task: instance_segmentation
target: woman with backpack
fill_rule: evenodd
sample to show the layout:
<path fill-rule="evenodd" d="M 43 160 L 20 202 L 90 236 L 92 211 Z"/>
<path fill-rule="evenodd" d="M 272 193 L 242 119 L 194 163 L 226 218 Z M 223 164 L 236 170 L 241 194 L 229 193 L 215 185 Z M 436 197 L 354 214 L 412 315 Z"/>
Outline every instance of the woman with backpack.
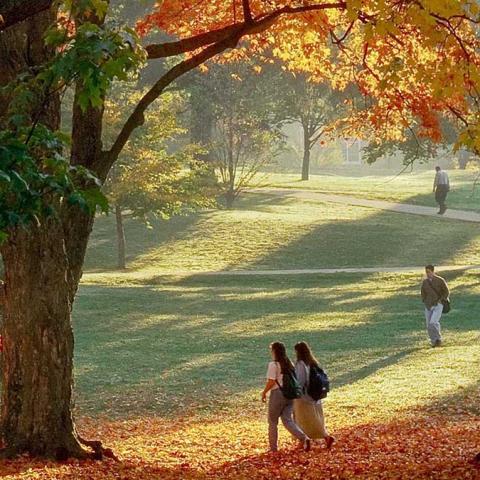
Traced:
<path fill-rule="evenodd" d="M 296 352 L 297 361 L 295 366 L 295 370 L 298 382 L 302 388 L 303 392 L 302 396 L 294 401 L 294 416 L 295 420 L 302 430 L 312 439 L 324 439 L 326 443 L 327 449 L 331 448 L 335 440 L 333 436 L 329 435 L 326 429 L 321 398 L 325 397 L 328 390 L 328 378 L 320 367 L 318 362 L 307 343 L 302 341 L 297 343 L 294 348 Z"/>
<path fill-rule="evenodd" d="M 284 426 L 292 435 L 302 442 L 305 451 L 309 451 L 311 446 L 310 438 L 297 426 L 292 417 L 293 411 L 293 398 L 300 395 L 299 387 L 295 377 L 295 368 L 287 355 L 285 345 L 280 342 L 275 342 L 270 345 L 272 360 L 268 365 L 267 372 L 267 381 L 264 389 L 262 393 L 262 401 L 266 402 L 267 393 L 270 392 L 268 406 L 269 443 L 270 451 L 275 452 L 278 448 L 278 420 L 281 419 Z"/>

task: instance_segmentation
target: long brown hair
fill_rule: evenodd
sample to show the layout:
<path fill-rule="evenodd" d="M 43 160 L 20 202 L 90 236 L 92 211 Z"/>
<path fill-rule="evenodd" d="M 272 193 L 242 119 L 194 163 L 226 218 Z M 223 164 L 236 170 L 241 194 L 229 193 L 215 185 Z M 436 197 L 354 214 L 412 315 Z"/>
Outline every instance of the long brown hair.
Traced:
<path fill-rule="evenodd" d="M 297 360 L 302 361 L 308 366 L 314 366 L 319 367 L 319 363 L 313 354 L 309 346 L 306 342 L 302 341 L 297 343 L 294 347 L 296 352 Z"/>
<path fill-rule="evenodd" d="M 294 367 L 286 352 L 286 346 L 281 342 L 274 342 L 269 345 L 273 353 L 274 360 L 280 364 L 282 374 L 294 370 Z"/>

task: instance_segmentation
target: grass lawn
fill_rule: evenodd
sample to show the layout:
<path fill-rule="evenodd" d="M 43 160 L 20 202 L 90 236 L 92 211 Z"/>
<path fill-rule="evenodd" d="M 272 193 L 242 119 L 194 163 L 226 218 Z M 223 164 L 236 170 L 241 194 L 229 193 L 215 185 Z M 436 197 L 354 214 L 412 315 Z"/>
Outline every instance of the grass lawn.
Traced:
<path fill-rule="evenodd" d="M 480 286 L 478 275 L 446 273 L 454 298 L 454 310 L 444 318 L 444 347 L 432 350 L 427 343 L 418 292 L 419 276 L 361 275 L 274 277 L 192 278 L 166 281 L 163 285 L 83 285 L 75 307 L 77 412 L 81 433 L 91 438 L 100 438 L 120 456 L 120 462 L 52 464 L 14 462 L 6 465 L 6 479 L 92 480 L 97 478 L 133 480 L 212 480 L 234 480 L 301 479 L 335 478 L 347 480 L 426 479 L 440 478 L 461 480 L 478 478 L 478 470 L 470 462 L 480 443 L 480 425 L 478 301 Z M 269 356 L 268 343 L 279 338 L 290 347 L 300 338 L 310 342 L 330 375 L 333 388 L 324 405 L 328 428 L 338 439 L 331 453 L 318 444 L 312 453 L 297 452 L 285 431 L 280 429 L 280 454 L 266 455 L 266 407 L 258 400 Z"/>
<path fill-rule="evenodd" d="M 247 194 L 239 201 L 234 210 L 210 211 L 187 217 L 154 222 L 152 229 L 146 229 L 141 223 L 131 220 L 126 222 L 128 261 L 129 270 L 125 272 L 114 272 L 116 250 L 115 229 L 113 217 L 101 217 L 97 220 L 87 256 L 85 281 L 101 283 L 123 282 L 154 283 L 157 276 L 173 271 L 192 271 L 246 269 L 283 269 L 339 267 L 414 266 L 432 262 L 436 264 L 480 264 L 479 231 L 476 224 L 403 214 L 308 200 L 298 200 L 265 195 Z"/>
<path fill-rule="evenodd" d="M 477 298 L 480 293 L 480 282 L 475 274 L 460 275 L 447 273 L 453 292 L 455 310 L 445 318 L 445 348 L 431 349 L 427 344 L 421 305 L 418 296 L 420 277 L 410 275 L 355 275 L 234 278 L 193 278 L 166 282 L 160 286 L 82 286 L 75 308 L 77 406 L 80 413 L 126 417 L 145 412 L 157 416 L 175 416 L 190 411 L 206 416 L 233 410 L 240 405 L 255 415 L 260 415 L 263 409 L 258 400 L 268 358 L 268 344 L 278 338 L 291 347 L 300 339 L 309 341 L 332 376 L 334 388 L 326 403 L 330 421 L 337 425 L 384 420 L 419 406 L 425 406 L 478 385 L 478 370 L 472 367 L 480 362 Z"/>
<path fill-rule="evenodd" d="M 310 181 L 300 181 L 298 174 L 270 174 L 265 179 L 265 183 L 274 187 L 308 189 L 331 193 L 346 194 L 359 197 L 430 206 L 436 206 L 432 191 L 434 172 L 406 172 L 397 177 L 393 175 L 366 175 L 361 177 L 357 176 L 331 175 L 311 175 Z M 479 173 L 475 171 L 463 171 L 453 170 L 448 172 L 450 177 L 451 189 L 448 195 L 447 203 L 449 208 L 480 211 L 480 185 L 472 196 L 473 181 Z"/>

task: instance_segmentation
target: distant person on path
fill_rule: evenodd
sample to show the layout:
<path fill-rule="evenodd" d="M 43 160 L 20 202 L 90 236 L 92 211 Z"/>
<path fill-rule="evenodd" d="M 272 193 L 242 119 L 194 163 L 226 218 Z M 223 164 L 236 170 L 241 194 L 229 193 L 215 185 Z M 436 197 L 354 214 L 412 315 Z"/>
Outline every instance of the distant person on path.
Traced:
<path fill-rule="evenodd" d="M 427 278 L 423 279 L 421 290 L 422 300 L 425 306 L 425 314 L 427 331 L 433 348 L 440 346 L 442 342 L 440 320 L 443 312 L 444 306 L 442 302 L 448 300 L 450 292 L 446 281 L 441 277 L 435 274 L 433 265 L 427 265 L 425 268 Z"/>
<path fill-rule="evenodd" d="M 439 205 L 439 209 L 438 214 L 444 214 L 447 209 L 446 203 L 446 198 L 448 193 L 450 189 L 449 179 L 448 175 L 446 171 L 442 170 L 440 166 L 435 166 L 436 173 L 434 181 L 433 190 L 435 196 L 435 200 Z"/>
<path fill-rule="evenodd" d="M 295 437 L 302 442 L 305 451 L 309 451 L 311 446 L 311 442 L 309 438 L 297 425 L 294 421 L 292 416 L 293 412 L 293 399 L 287 399 L 282 391 L 288 375 L 288 380 L 295 377 L 295 370 L 293 365 L 287 355 L 285 345 L 280 342 L 275 342 L 270 345 L 272 360 L 268 365 L 266 378 L 267 380 L 265 387 L 262 393 L 262 401 L 266 403 L 267 393 L 270 392 L 268 406 L 268 421 L 269 429 L 268 434 L 270 451 L 274 452 L 278 450 L 278 422 L 280 417 L 285 428 Z"/>
<path fill-rule="evenodd" d="M 296 422 L 303 431 L 312 439 L 324 439 L 326 443 L 327 448 L 330 449 L 335 440 L 333 436 L 329 435 L 326 429 L 321 398 L 312 398 L 311 394 L 315 397 L 320 396 L 316 390 L 314 394 L 313 389 L 309 389 L 310 382 L 314 381 L 313 374 L 320 369 L 319 363 L 313 354 L 309 346 L 306 342 L 299 342 L 295 346 L 297 360 L 295 369 L 298 381 L 304 392 L 302 397 L 294 400 L 294 417 Z"/>

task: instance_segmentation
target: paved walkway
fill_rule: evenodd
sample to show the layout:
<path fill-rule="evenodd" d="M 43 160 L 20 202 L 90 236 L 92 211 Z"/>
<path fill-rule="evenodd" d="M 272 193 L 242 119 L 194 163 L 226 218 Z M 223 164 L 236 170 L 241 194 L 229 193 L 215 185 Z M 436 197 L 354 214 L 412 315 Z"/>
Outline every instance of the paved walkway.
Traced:
<path fill-rule="evenodd" d="M 253 193 L 266 193 L 271 195 L 286 196 L 294 198 L 318 200 L 329 203 L 337 203 L 417 215 L 432 216 L 436 218 L 449 219 L 480 223 L 480 214 L 475 212 L 458 210 L 448 210 L 443 216 L 437 215 L 437 208 L 430 207 L 359 198 L 343 195 L 328 194 L 316 191 L 296 189 L 262 188 L 247 190 Z M 245 276 L 286 275 L 328 274 L 351 273 L 424 273 L 424 265 L 420 266 L 396 267 L 335 268 L 288 269 L 270 270 L 230 270 L 208 271 L 168 271 L 158 272 L 157 276 Z M 436 265 L 437 271 L 463 271 L 480 269 L 480 265 Z M 131 278 L 135 276 L 135 272 L 116 273 L 119 278 L 123 276 Z M 85 280 L 96 278 L 96 274 L 92 273 L 84 276 Z"/>
<path fill-rule="evenodd" d="M 370 267 L 348 268 L 328 268 L 306 269 L 270 270 L 236 270 L 214 271 L 209 271 L 171 272 L 165 274 L 167 275 L 177 275 L 181 276 L 185 275 L 194 276 L 253 276 L 276 275 L 297 275 L 320 274 L 358 273 L 424 273 L 425 266 L 412 266 L 410 267 Z M 437 272 L 448 271 L 463 271 L 480 269 L 480 265 L 438 265 L 435 267 Z"/>
<path fill-rule="evenodd" d="M 325 193 L 310 190 L 294 189 L 266 188 L 250 189 L 249 192 L 256 193 L 265 193 L 271 195 L 286 196 L 294 198 L 307 199 L 316 200 L 329 203 L 335 203 L 379 209 L 403 213 L 449 219 L 469 222 L 480 223 L 480 213 L 469 211 L 448 209 L 444 215 L 437 215 L 438 208 L 431 207 L 377 200 L 359 198 L 345 195 Z"/>
<path fill-rule="evenodd" d="M 329 203 L 337 203 L 391 211 L 402 213 L 465 221 L 469 222 L 480 223 L 480 214 L 475 212 L 459 210 L 449 210 L 442 216 L 437 214 L 438 208 L 417 205 L 397 203 L 379 200 L 364 199 L 345 195 L 329 194 L 310 190 L 270 188 L 249 189 L 253 193 L 266 193 L 271 195 L 286 196 L 296 198 L 317 200 Z M 377 267 L 355 268 L 333 268 L 274 270 L 242 270 L 195 272 L 190 272 L 190 275 L 212 276 L 221 275 L 247 276 L 276 275 L 326 274 L 353 273 L 424 273 L 424 266 L 412 266 L 410 267 Z M 463 271 L 480 268 L 480 265 L 438 265 L 436 271 Z"/>

